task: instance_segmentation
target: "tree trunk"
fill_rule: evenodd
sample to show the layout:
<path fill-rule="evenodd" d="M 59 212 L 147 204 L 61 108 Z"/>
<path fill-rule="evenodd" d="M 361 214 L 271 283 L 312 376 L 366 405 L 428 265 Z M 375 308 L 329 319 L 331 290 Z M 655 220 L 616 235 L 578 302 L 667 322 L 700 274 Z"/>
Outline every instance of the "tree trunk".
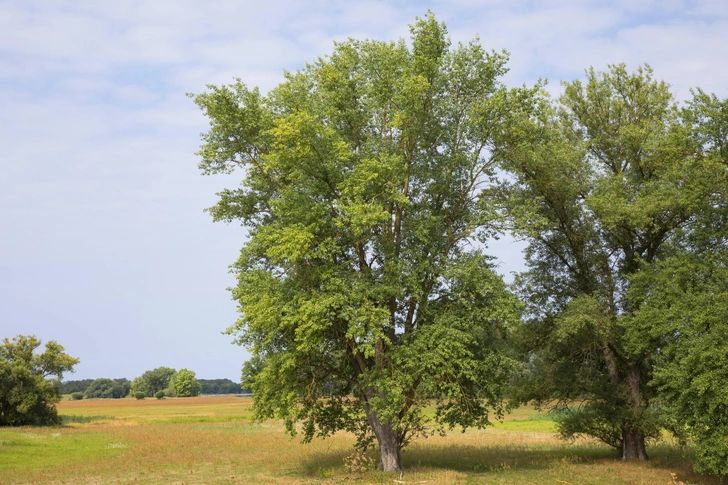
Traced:
<path fill-rule="evenodd" d="M 647 460 L 648 456 L 646 452 L 644 433 L 637 427 L 628 425 L 623 426 L 622 435 L 623 433 L 623 450 L 622 459 L 626 461 L 629 460 Z M 638 416 L 646 405 L 642 394 L 640 385 L 641 381 L 641 366 L 635 364 L 627 367 L 626 380 L 630 390 L 630 403 L 634 415 Z"/>
<path fill-rule="evenodd" d="M 638 460 L 643 461 L 648 459 L 645 446 L 645 436 L 639 429 L 624 429 L 623 432 L 622 459 L 626 461 L 633 460 Z"/>
<path fill-rule="evenodd" d="M 380 459 L 378 468 L 386 472 L 403 470 L 400 453 L 400 444 L 398 435 L 391 425 L 381 423 L 375 412 L 369 414 L 368 419 L 377 440 L 380 451 Z"/>

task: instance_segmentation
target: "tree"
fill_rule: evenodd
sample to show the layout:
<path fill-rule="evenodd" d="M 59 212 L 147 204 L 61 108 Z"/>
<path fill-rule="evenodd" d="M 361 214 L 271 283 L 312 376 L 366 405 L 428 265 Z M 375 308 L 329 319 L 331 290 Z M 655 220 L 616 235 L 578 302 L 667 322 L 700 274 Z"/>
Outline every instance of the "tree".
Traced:
<path fill-rule="evenodd" d="M 190 397 L 199 395 L 201 390 L 201 386 L 197 379 L 194 372 L 183 368 L 178 371 L 177 373 L 172 376 L 169 382 L 169 389 L 172 395 L 179 397 Z"/>
<path fill-rule="evenodd" d="M 85 398 L 122 398 L 127 396 L 130 391 L 131 384 L 126 378 L 112 380 L 107 378 L 100 378 L 92 382 L 90 386 L 85 390 Z"/>
<path fill-rule="evenodd" d="M 236 383 L 229 379 L 197 379 L 201 386 L 200 394 L 240 394 L 242 391 L 240 384 Z"/>
<path fill-rule="evenodd" d="M 515 233 L 529 242 L 526 252 L 528 270 L 517 279 L 519 291 L 528 304 L 528 321 L 523 330 L 523 341 L 528 344 L 530 369 L 526 398 L 544 401 L 556 398 L 556 406 L 566 409 L 560 425 L 563 436 L 592 435 L 619 449 L 624 460 L 647 459 L 645 439 L 659 436 L 661 423 L 651 401 L 655 393 L 649 386 L 659 345 L 634 336 L 635 318 L 644 302 L 630 293 L 631 282 L 644 269 L 669 256 L 671 243 L 680 237 L 706 205 L 705 195 L 717 184 L 711 166 L 702 156 L 665 83 L 654 81 L 649 66 L 630 73 L 620 64 L 601 74 L 589 69 L 585 85 L 578 81 L 567 83 L 556 107 L 545 100 L 537 114 L 522 114 L 521 135 L 508 141 L 502 166 L 511 176 L 501 190 L 503 209 Z M 566 407 L 574 399 L 585 400 L 581 407 Z"/>
<path fill-rule="evenodd" d="M 728 388 L 728 284 L 728 102 L 698 90 L 683 115 L 692 130 L 692 138 L 697 144 L 705 166 L 711 168 L 716 183 L 713 191 L 706 191 L 703 196 L 706 203 L 703 211 L 697 215 L 672 247 L 668 258 L 646 268 L 631 280 L 631 299 L 643 302 L 635 316 L 635 325 L 630 328 L 632 340 L 646 342 L 660 350 L 655 362 L 653 384 L 670 417 L 694 440 L 696 447 L 696 471 L 728 475 L 728 403 L 726 392 Z"/>
<path fill-rule="evenodd" d="M 59 394 L 71 394 L 77 392 L 84 393 L 89 386 L 93 383 L 94 379 L 86 379 L 82 380 L 72 380 L 58 383 Z"/>
<path fill-rule="evenodd" d="M 507 90 L 498 79 L 507 71 L 505 53 L 485 52 L 477 40 L 451 49 L 445 27 L 429 14 L 411 26 L 411 49 L 405 42 L 349 41 L 336 44 L 334 52 L 295 73 L 285 73 L 285 81 L 265 96 L 239 82 L 228 86 L 209 86 L 209 91 L 193 98 L 210 120 L 211 130 L 203 136 L 200 167 L 205 174 L 243 171 L 242 187 L 221 192 L 219 202 L 209 210 L 215 221 L 241 221 L 250 234 L 234 267 L 238 284 L 231 292 L 239 305 L 240 319 L 228 331 L 266 365 L 251 381 L 257 418 L 282 417 L 290 434 L 303 433 L 304 442 L 343 429 L 355 433 L 362 448 L 376 441 L 380 451 L 380 468 L 386 471 L 402 469 L 400 450 L 412 437 L 448 427 L 487 426 L 491 411 L 501 414 L 503 384 L 514 364 L 502 351 L 510 327 L 518 318 L 519 304 L 496 273 L 482 248 L 493 227 L 492 212 L 484 194 L 492 172 L 497 140 L 508 130 L 505 114 L 530 98 L 535 90 Z M 421 411 L 429 397 L 436 399 L 433 419 Z"/>
<path fill-rule="evenodd" d="M 142 375 L 134 379 L 131 384 L 131 391 L 135 396 L 137 392 L 142 392 L 147 397 L 153 397 L 157 392 L 168 388 L 170 380 L 176 372 L 175 369 L 164 367 L 158 367 L 158 368 L 144 372 Z"/>
<path fill-rule="evenodd" d="M 241 388 L 242 388 L 249 392 L 252 390 L 255 379 L 263 370 L 265 366 L 265 357 L 261 354 L 256 354 L 243 364 L 241 378 Z"/>
<path fill-rule="evenodd" d="M 59 424 L 60 422 L 55 405 L 60 399 L 56 385 L 62 378 L 65 372 L 72 372 L 79 359 L 71 357 L 63 352 L 64 348 L 55 341 L 46 342 L 44 353 L 35 352 L 42 342 L 34 336 L 18 335 L 11 340 L 4 338 L 0 347 L 0 426 L 43 425 Z"/>

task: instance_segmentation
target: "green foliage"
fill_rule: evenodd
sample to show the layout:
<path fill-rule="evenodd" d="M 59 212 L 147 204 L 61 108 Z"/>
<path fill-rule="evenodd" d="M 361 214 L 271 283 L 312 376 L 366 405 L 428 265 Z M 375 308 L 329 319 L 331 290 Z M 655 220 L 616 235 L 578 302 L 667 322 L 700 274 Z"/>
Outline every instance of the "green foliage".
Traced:
<path fill-rule="evenodd" d="M 249 360 L 245 362 L 242 369 L 241 382 L 241 387 L 248 390 L 253 389 L 253 384 L 256 378 L 263 370 L 265 366 L 265 357 L 261 354 L 254 354 Z"/>
<path fill-rule="evenodd" d="M 82 392 L 73 392 L 75 393 L 71 393 L 70 396 L 71 400 L 82 400 L 84 397 L 84 393 Z"/>
<path fill-rule="evenodd" d="M 36 350 L 42 342 L 33 336 L 18 335 L 11 340 L 4 338 L 0 347 L 0 426 L 41 425 L 49 425 L 61 423 L 54 405 L 60 400 L 56 385 L 65 372 L 72 372 L 79 359 L 71 357 L 63 352 L 64 348 L 55 341 L 46 342 L 44 353 L 37 353 Z"/>
<path fill-rule="evenodd" d="M 160 367 L 147 371 L 132 381 L 130 388 L 132 393 L 141 392 L 147 397 L 153 397 L 158 391 L 163 390 L 169 387 L 169 383 L 172 376 L 176 373 L 175 369 L 164 367 Z"/>
<path fill-rule="evenodd" d="M 142 391 L 137 391 L 133 392 L 134 399 L 140 400 L 144 399 L 146 397 L 146 393 Z"/>
<path fill-rule="evenodd" d="M 709 256 L 704 253 L 699 256 L 687 254 L 676 256 L 652 268 L 634 280 L 633 292 L 648 300 L 637 315 L 635 332 L 641 336 L 648 335 L 660 343 L 660 354 L 657 360 L 653 384 L 658 390 L 667 407 L 696 442 L 696 470 L 723 475 L 728 474 L 728 454 L 725 447 L 728 439 L 728 327 L 725 317 L 728 313 L 728 254 L 724 249 Z"/>
<path fill-rule="evenodd" d="M 521 134 L 507 141 L 502 166 L 512 177 L 501 186 L 502 210 L 515 233 L 530 242 L 526 252 L 528 271 L 517 278 L 518 289 L 528 306 L 528 322 L 522 330 L 521 341 L 528 356 L 525 399 L 556 400 L 562 405 L 572 399 L 585 399 L 588 405 L 564 416 L 561 430 L 566 436 L 589 434 L 622 449 L 624 458 L 646 458 L 644 439 L 657 435 L 657 415 L 650 406 L 655 393 L 648 385 L 660 347 L 656 341 L 631 333 L 643 301 L 629 293 L 632 279 L 646 267 L 668 257 L 672 247 L 710 203 L 704 197 L 719 188 L 714 162 L 702 155 L 702 147 L 693 134 L 692 121 L 678 110 L 665 83 L 655 81 L 648 66 L 631 73 L 619 64 L 602 73 L 588 70 L 586 82 L 564 83 L 564 93 L 555 105 L 545 98 L 537 111 L 520 114 Z"/>
<path fill-rule="evenodd" d="M 199 395 L 201 390 L 201 385 L 197 380 L 194 372 L 183 368 L 172 376 L 169 382 L 169 390 L 172 395 L 179 397 L 190 397 Z"/>
<path fill-rule="evenodd" d="M 77 392 L 84 393 L 94 380 L 95 379 L 85 379 L 83 380 L 71 380 L 58 383 L 59 394 L 71 394 Z"/>
<path fill-rule="evenodd" d="M 451 48 L 445 28 L 430 14 L 411 27 L 412 43 L 351 40 L 337 44 L 333 53 L 295 72 L 266 96 L 239 81 L 231 86 L 213 87 L 193 99 L 210 119 L 210 131 L 203 135 L 200 167 L 205 174 L 243 170 L 243 187 L 221 191 L 219 202 L 209 210 L 216 221 L 242 221 L 251 235 L 234 267 L 239 282 L 232 291 L 242 316 L 228 331 L 251 350 L 257 365 L 246 368 L 245 385 L 253 388 L 257 418 L 282 417 L 291 435 L 301 431 L 305 441 L 343 429 L 355 432 L 362 447 L 376 438 L 382 448 L 399 450 L 412 436 L 431 433 L 434 426 L 488 426 L 491 409 L 500 414 L 503 385 L 514 366 L 503 350 L 511 325 L 518 319 L 519 306 L 476 243 L 493 234 L 495 221 L 484 190 L 494 173 L 494 158 L 501 138 L 510 134 L 505 115 L 526 105 L 536 90 L 507 90 L 498 79 L 505 73 L 506 54 L 485 51 L 477 41 Z M 420 411 L 429 396 L 437 399 L 434 423 Z"/>
<path fill-rule="evenodd" d="M 205 395 L 218 394 L 238 394 L 242 392 L 240 384 L 236 383 L 229 379 L 197 379 L 201 386 L 201 394 Z M 245 390 L 249 393 L 249 388 Z"/>
<path fill-rule="evenodd" d="M 163 399 L 165 396 L 165 391 L 163 390 L 159 390 L 155 395 L 156 398 L 159 399 Z"/>
<path fill-rule="evenodd" d="M 112 380 L 107 378 L 96 379 L 85 391 L 85 398 L 121 398 L 125 397 L 130 393 L 131 384 L 126 378 Z"/>

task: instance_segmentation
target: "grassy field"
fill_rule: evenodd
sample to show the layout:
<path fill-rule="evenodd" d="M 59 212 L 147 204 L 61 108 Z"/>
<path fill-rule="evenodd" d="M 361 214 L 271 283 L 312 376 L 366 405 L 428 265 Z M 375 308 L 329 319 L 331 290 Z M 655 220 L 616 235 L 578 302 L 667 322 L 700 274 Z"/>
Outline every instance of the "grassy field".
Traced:
<path fill-rule="evenodd" d="M 104 483 L 167 484 L 226 484 L 373 483 L 468 484 L 680 484 L 718 484 L 718 479 L 694 474 L 691 470 L 690 451 L 665 443 L 649 447 L 652 459 L 645 463 L 622 463 L 608 447 L 586 440 L 570 443 L 559 440 L 552 421 L 528 408 L 517 410 L 496 426 L 483 431 L 454 432 L 444 437 L 437 436 L 415 442 L 402 453 L 406 468 L 402 478 L 351 465 L 352 437 L 342 433 L 333 438 L 304 445 L 284 434 L 281 422 L 251 423 L 250 399 L 235 397 L 200 397 L 179 399 L 65 401 L 59 404 L 59 412 L 66 417 L 66 425 L 53 428 L 0 428 L 0 484 L 100 484 Z"/>

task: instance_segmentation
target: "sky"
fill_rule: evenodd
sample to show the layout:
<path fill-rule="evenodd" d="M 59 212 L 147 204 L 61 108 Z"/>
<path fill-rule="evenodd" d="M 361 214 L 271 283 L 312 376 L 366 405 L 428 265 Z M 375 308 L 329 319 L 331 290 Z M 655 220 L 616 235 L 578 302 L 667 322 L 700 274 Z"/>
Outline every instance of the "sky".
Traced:
<path fill-rule="evenodd" d="M 478 35 L 485 48 L 511 52 L 507 85 L 533 84 L 539 78 L 548 78 L 551 93 L 560 92 L 559 81 L 580 78 L 589 66 L 602 71 L 610 64 L 625 62 L 630 70 L 648 62 L 657 77 L 669 83 L 677 100 L 687 100 L 695 86 L 728 98 L 728 0 L 619 0 L 597 1 L 568 0 L 328 1 L 168 1 L 0 0 L 0 338 L 32 333 L 44 341 L 56 340 L 82 361 L 66 379 L 134 377 L 157 366 L 192 369 L 199 378 L 229 378 L 237 382 L 247 353 L 222 332 L 236 320 L 236 306 L 226 288 L 235 283 L 228 269 L 245 241 L 245 229 L 238 225 L 213 224 L 203 209 L 214 204 L 218 190 L 238 186 L 239 175 L 201 176 L 197 167 L 200 136 L 209 123 L 185 94 L 204 92 L 206 84 L 229 84 L 236 76 L 265 92 L 281 82 L 283 70 L 293 71 L 333 50 L 333 42 L 349 38 L 391 40 L 408 36 L 408 25 L 431 9 L 447 26 L 452 42 L 466 42 Z M 522 244 L 505 237 L 489 247 L 505 277 L 523 268 Z"/>

